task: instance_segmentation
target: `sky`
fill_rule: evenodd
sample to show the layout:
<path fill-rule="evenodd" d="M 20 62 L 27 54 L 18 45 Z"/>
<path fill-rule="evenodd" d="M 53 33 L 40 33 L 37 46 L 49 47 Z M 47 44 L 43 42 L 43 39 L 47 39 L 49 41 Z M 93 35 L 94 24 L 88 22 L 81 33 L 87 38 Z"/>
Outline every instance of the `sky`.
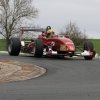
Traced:
<path fill-rule="evenodd" d="M 62 31 L 64 31 L 65 27 L 66 26 L 71 22 L 76 24 L 82 32 L 86 32 L 86 35 L 90 38 L 100 38 L 100 0 L 33 0 L 33 3 L 35 7 L 39 10 L 39 13 L 37 19 L 35 19 L 35 24 L 41 26 L 41 27 L 45 27 L 49 25 L 54 29 L 56 33 L 58 33 Z"/>

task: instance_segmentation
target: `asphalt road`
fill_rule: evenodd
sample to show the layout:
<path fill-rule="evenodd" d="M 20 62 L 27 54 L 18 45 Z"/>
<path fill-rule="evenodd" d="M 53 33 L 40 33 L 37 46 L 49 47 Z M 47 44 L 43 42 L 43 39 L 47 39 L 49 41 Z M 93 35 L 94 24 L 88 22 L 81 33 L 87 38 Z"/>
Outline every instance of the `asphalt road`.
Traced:
<path fill-rule="evenodd" d="M 6 55 L 0 54 L 0 59 L 8 59 L 21 61 L 38 65 L 47 69 L 47 73 L 44 75 L 38 78 L 30 80 L 25 81 L 8 83 L 0 84 L 0 100 L 100 100 L 100 60 L 86 61 L 83 59 L 71 59 L 67 58 L 65 59 L 49 58 L 41 58 L 27 57 L 23 56 L 13 57 Z"/>

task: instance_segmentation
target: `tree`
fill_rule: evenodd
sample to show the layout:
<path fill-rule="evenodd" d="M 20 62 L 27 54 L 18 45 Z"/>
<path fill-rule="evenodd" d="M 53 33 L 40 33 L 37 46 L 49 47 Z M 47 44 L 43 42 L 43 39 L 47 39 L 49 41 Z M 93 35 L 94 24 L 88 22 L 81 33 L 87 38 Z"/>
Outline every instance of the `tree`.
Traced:
<path fill-rule="evenodd" d="M 2 28 L 2 32 L 1 34 L 6 38 L 7 42 L 9 41 L 9 37 L 15 32 L 17 26 L 18 27 L 19 27 L 21 22 L 23 22 L 21 21 L 26 19 L 24 18 L 26 18 L 30 19 L 31 17 L 31 20 L 35 18 L 36 18 L 37 14 L 38 14 L 38 10 L 35 8 L 34 7 L 32 4 L 32 0 L 0 0 L 0 27 Z"/>
<path fill-rule="evenodd" d="M 85 35 L 85 31 L 84 33 L 80 31 L 79 27 L 74 23 L 70 22 L 66 27 L 65 32 L 61 32 L 61 34 L 65 35 L 70 36 L 70 37 L 73 41 L 75 44 L 76 45 L 78 46 L 83 44 L 84 42 L 85 40 L 86 42 L 87 36 Z"/>

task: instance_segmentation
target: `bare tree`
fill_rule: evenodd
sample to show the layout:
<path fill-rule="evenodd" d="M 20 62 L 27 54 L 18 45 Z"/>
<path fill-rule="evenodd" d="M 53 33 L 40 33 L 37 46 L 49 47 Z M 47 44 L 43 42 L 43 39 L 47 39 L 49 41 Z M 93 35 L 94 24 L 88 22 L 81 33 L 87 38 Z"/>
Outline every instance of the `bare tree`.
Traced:
<path fill-rule="evenodd" d="M 32 1 L 34 0 L 0 0 L 0 26 L 2 29 L 2 30 L 1 34 L 6 38 L 7 42 L 9 41 L 9 37 L 13 34 L 16 29 L 17 26 L 17 28 L 20 27 L 20 24 L 24 18 L 31 18 L 31 20 L 35 18 L 36 18 L 37 14 L 38 14 L 38 10 L 35 8 L 34 7 L 32 4 Z"/>
<path fill-rule="evenodd" d="M 84 42 L 85 40 L 86 42 L 87 37 L 85 33 L 86 32 L 81 32 L 78 26 L 74 23 L 70 22 L 66 27 L 65 32 L 61 32 L 61 34 L 70 36 L 70 37 L 73 41 L 75 44 L 76 45 L 78 46 L 83 44 Z"/>

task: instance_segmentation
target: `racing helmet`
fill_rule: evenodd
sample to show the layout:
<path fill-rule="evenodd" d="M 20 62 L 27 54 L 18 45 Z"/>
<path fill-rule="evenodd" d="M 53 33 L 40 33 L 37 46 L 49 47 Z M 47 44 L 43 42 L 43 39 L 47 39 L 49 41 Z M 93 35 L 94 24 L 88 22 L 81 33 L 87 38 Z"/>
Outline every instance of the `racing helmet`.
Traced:
<path fill-rule="evenodd" d="M 46 28 L 46 32 L 47 31 L 51 29 L 51 26 L 47 26 Z"/>

